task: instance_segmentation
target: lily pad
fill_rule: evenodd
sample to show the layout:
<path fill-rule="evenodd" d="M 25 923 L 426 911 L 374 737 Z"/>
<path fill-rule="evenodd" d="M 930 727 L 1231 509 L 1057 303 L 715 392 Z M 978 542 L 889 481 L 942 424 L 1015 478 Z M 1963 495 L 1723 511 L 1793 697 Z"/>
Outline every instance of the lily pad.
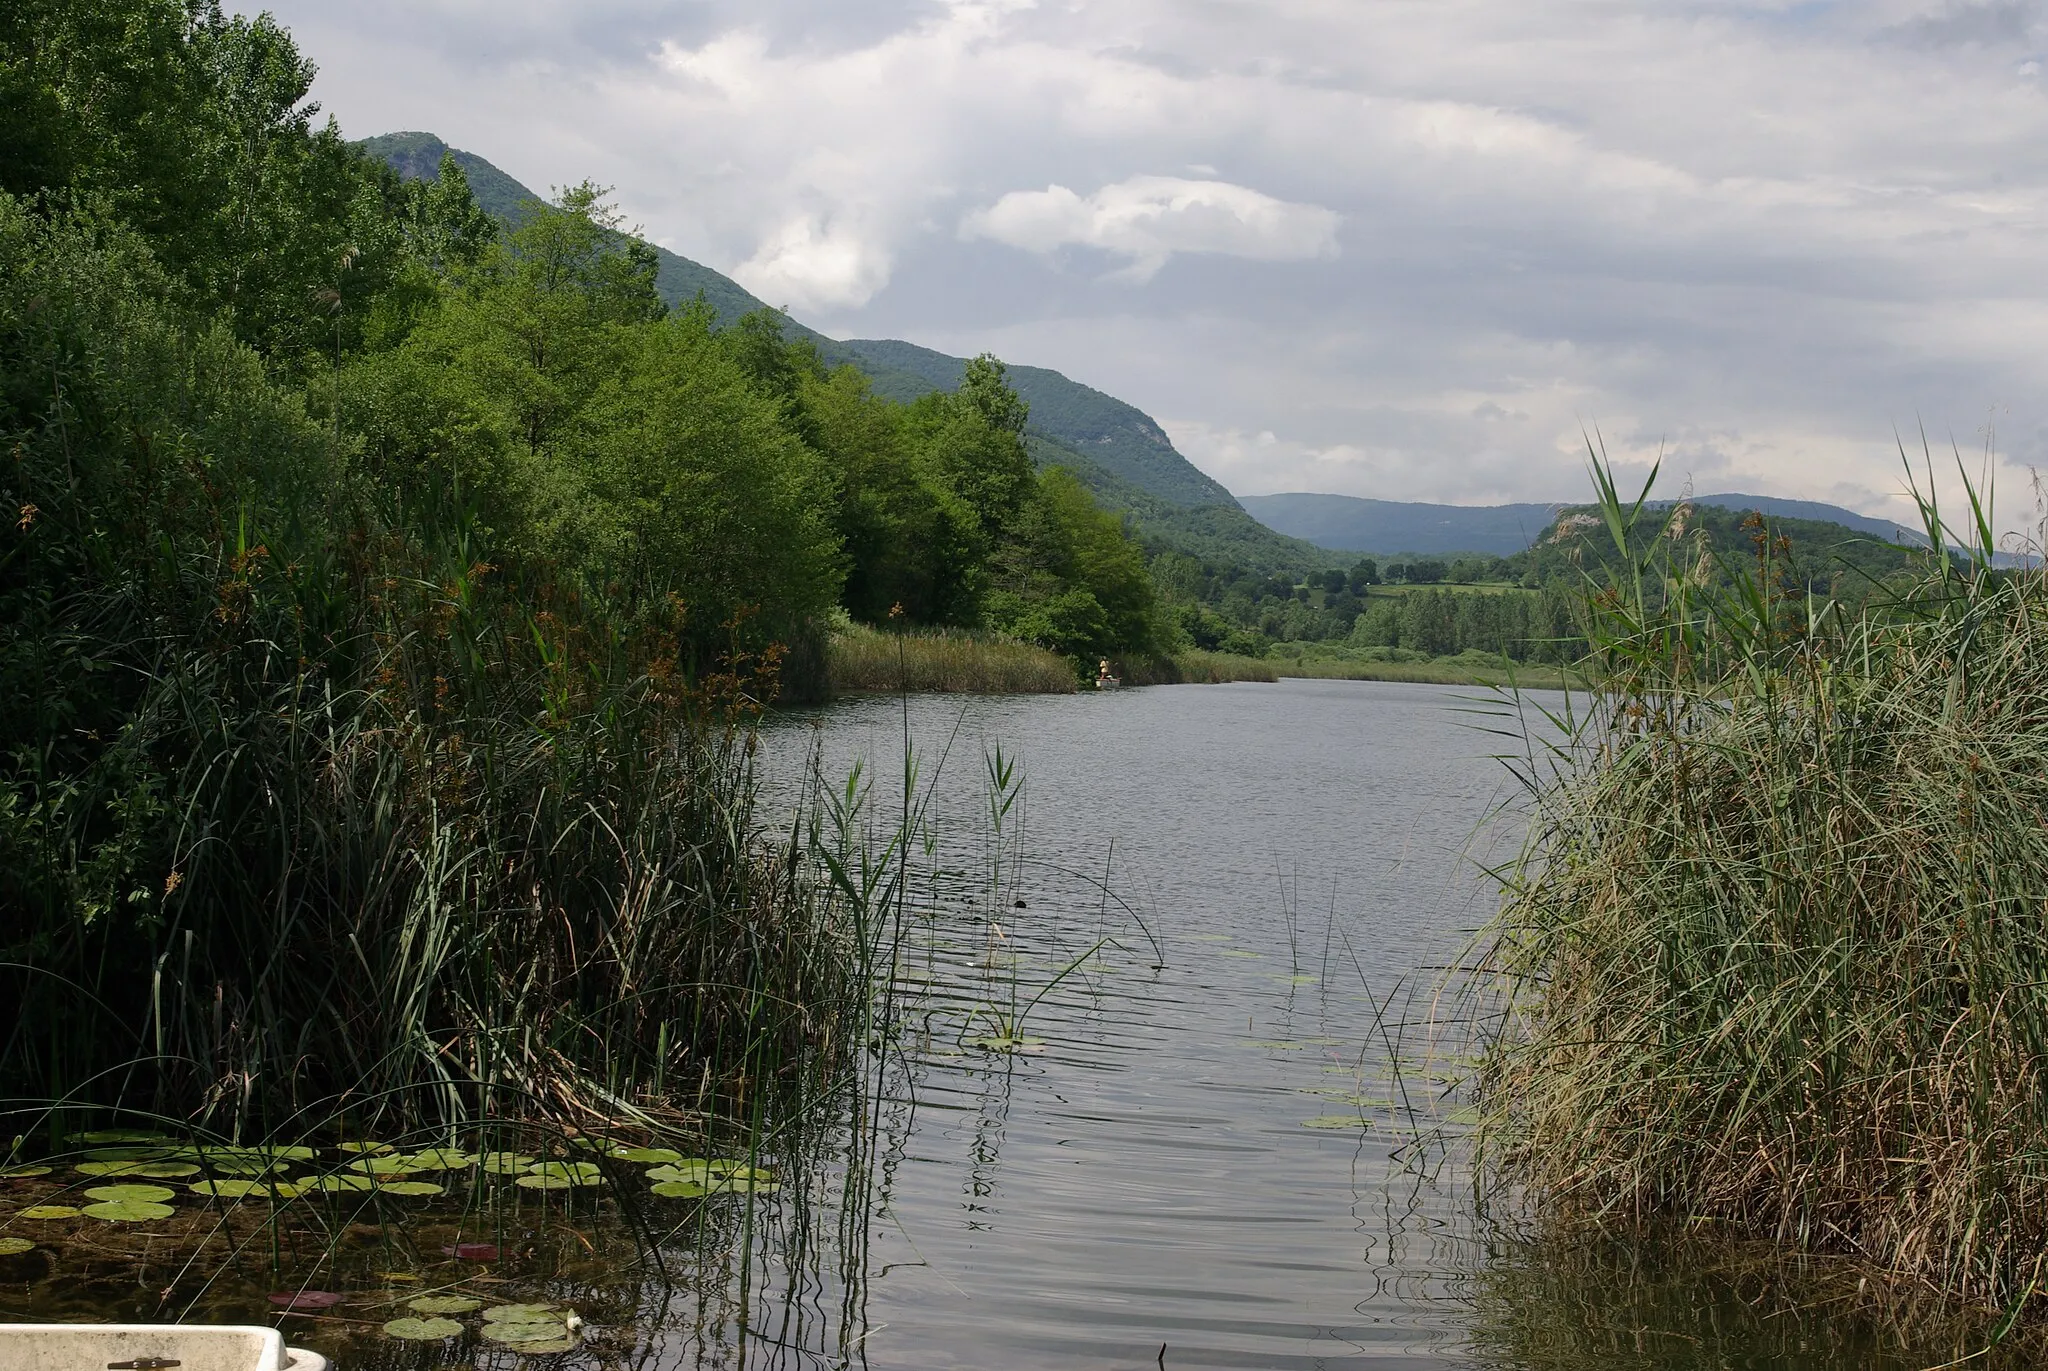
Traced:
<path fill-rule="evenodd" d="M 241 1156 L 223 1157 L 209 1154 L 205 1160 L 205 1168 L 219 1175 L 240 1178 L 255 1178 L 284 1172 L 290 1167 L 288 1162 L 253 1156 Z"/>
<path fill-rule="evenodd" d="M 412 1154 L 408 1159 L 416 1165 L 417 1169 L 425 1171 L 464 1169 L 476 1163 L 477 1157 L 458 1148 L 434 1148 Z"/>
<path fill-rule="evenodd" d="M 48 1166 L 26 1165 L 0 1170 L 0 1179 L 25 1179 L 51 1175 L 53 1168 Z"/>
<path fill-rule="evenodd" d="M 273 1293 L 267 1298 L 273 1306 L 291 1312 L 315 1311 L 330 1309 L 342 1302 L 343 1296 L 335 1292 L 314 1290 Z"/>
<path fill-rule="evenodd" d="M 311 1178 L 297 1184 L 301 1192 L 341 1193 L 360 1193 L 376 1188 L 375 1182 L 367 1177 L 355 1175 L 330 1174 Z"/>
<path fill-rule="evenodd" d="M 256 1196 L 268 1196 L 272 1190 L 270 1186 L 254 1181 L 229 1179 L 195 1182 L 188 1186 L 189 1190 L 196 1194 L 224 1199 L 241 1199 Z"/>
<path fill-rule="evenodd" d="M 443 1187 L 430 1182 L 401 1180 L 381 1183 L 374 1187 L 378 1193 L 407 1197 L 419 1197 L 438 1196 L 446 1193 Z"/>
<path fill-rule="evenodd" d="M 198 1175 L 201 1167 L 188 1163 L 163 1161 L 101 1161 L 82 1163 L 73 1169 L 79 1174 L 94 1177 L 136 1177 L 152 1179 L 177 1179 Z"/>
<path fill-rule="evenodd" d="M 772 1194 L 779 1190 L 779 1183 L 760 1176 L 744 1176 L 734 1175 L 712 1182 L 711 1193 L 745 1193 Z"/>
<path fill-rule="evenodd" d="M 72 1136 L 73 1141 L 95 1146 L 123 1143 L 148 1143 L 169 1141 L 169 1135 L 158 1131 L 123 1129 L 90 1131 Z"/>
<path fill-rule="evenodd" d="M 86 1206 L 80 1211 L 83 1216 L 110 1222 L 143 1222 L 173 1217 L 175 1210 L 169 1205 L 140 1201 L 108 1201 Z"/>
<path fill-rule="evenodd" d="M 335 1144 L 335 1149 L 340 1152 L 356 1155 L 372 1155 L 393 1153 L 396 1149 L 389 1143 L 373 1141 L 347 1141 Z"/>
<path fill-rule="evenodd" d="M 26 1208 L 18 1212 L 17 1217 L 31 1220 L 48 1221 L 73 1219 L 81 1216 L 81 1209 L 67 1205 L 39 1205 Z"/>
<path fill-rule="evenodd" d="M 1347 1115 L 1328 1115 L 1302 1120 L 1302 1126 L 1313 1129 L 1330 1130 L 1345 1130 L 1370 1128 L 1370 1122 L 1355 1114 Z"/>
<path fill-rule="evenodd" d="M 360 1158 L 347 1164 L 351 1170 L 370 1175 L 411 1175 L 427 1169 L 410 1156 L 396 1155 L 379 1155 Z"/>
<path fill-rule="evenodd" d="M 425 1342 L 442 1340 L 460 1335 L 464 1328 L 459 1322 L 444 1318 L 403 1317 L 385 1323 L 382 1327 L 383 1332 L 394 1339 Z"/>
<path fill-rule="evenodd" d="M 544 1355 L 564 1353 L 574 1350 L 577 1345 L 573 1339 L 561 1336 L 555 1336 L 543 1341 L 506 1341 L 504 1345 L 512 1352 L 522 1355 Z"/>
<path fill-rule="evenodd" d="M 551 1303 L 509 1303 L 489 1307 L 483 1310 L 483 1318 L 487 1321 L 517 1321 L 523 1319 L 530 1322 L 543 1316 L 556 1315 L 561 1307 Z"/>
<path fill-rule="evenodd" d="M 546 1343 L 564 1339 L 568 1331 L 564 1320 L 557 1316 L 506 1321 L 487 1321 L 480 1328 L 480 1336 L 486 1340 L 511 1345 Z"/>
<path fill-rule="evenodd" d="M 603 1180 L 603 1173 L 597 1164 L 589 1162 L 571 1162 L 549 1161 L 534 1164 L 527 1169 L 530 1176 L 562 1179 L 578 1185 L 598 1184 Z"/>
<path fill-rule="evenodd" d="M 654 1195 L 665 1198 L 699 1198 L 712 1192 L 703 1181 L 670 1180 L 656 1183 L 651 1188 Z"/>
<path fill-rule="evenodd" d="M 0 1257 L 20 1255 L 33 1250 L 35 1246 L 34 1242 L 26 1238 L 12 1237 L 0 1237 Z"/>
<path fill-rule="evenodd" d="M 89 1149 L 83 1154 L 84 1159 L 92 1161 L 147 1160 L 174 1160 L 177 1149 L 161 1146 L 127 1146 Z"/>
<path fill-rule="evenodd" d="M 649 1180 L 658 1183 L 685 1182 L 701 1182 L 712 1174 L 713 1163 L 705 1159 L 679 1159 L 674 1163 L 652 1167 L 646 1174 Z"/>
<path fill-rule="evenodd" d="M 540 1191 L 558 1191 L 572 1189 L 576 1183 L 568 1178 L 536 1174 L 530 1174 L 517 1177 L 514 1183 L 521 1188 Z"/>
<path fill-rule="evenodd" d="M 168 1187 L 143 1184 L 116 1184 L 89 1188 L 83 1193 L 97 1201 L 138 1201 L 154 1203 L 165 1203 L 174 1199 L 176 1193 Z"/>
<path fill-rule="evenodd" d="M 420 1314 L 433 1315 L 450 1315 L 470 1313 L 482 1308 L 483 1300 L 460 1296 L 422 1296 L 409 1301 L 406 1307 Z"/>
<path fill-rule="evenodd" d="M 648 1147 L 646 1148 L 628 1148 L 617 1151 L 613 1155 L 622 1160 L 644 1164 L 655 1164 L 676 1163 L 684 1160 L 683 1154 L 672 1149 Z"/>
<path fill-rule="evenodd" d="M 488 1174 L 503 1176 L 514 1176 L 522 1174 L 536 1161 L 533 1157 L 509 1152 L 486 1152 L 478 1158 L 482 1170 Z"/>

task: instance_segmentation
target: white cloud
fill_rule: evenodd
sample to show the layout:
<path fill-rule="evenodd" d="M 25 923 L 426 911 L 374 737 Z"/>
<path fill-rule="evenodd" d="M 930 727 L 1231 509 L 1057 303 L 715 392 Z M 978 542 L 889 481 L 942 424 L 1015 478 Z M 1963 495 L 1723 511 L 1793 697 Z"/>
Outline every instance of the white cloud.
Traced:
<path fill-rule="evenodd" d="M 734 267 L 733 278 L 772 306 L 795 309 L 844 308 L 863 306 L 888 280 L 891 262 L 886 252 L 854 231 L 821 222 L 817 216 L 797 216 L 769 234 L 754 256 Z"/>
<path fill-rule="evenodd" d="M 988 239 L 1043 255 L 1069 245 L 1099 249 L 1131 259 L 1125 277 L 1147 281 L 1176 253 L 1205 253 L 1267 261 L 1299 260 L 1336 255 L 1338 215 L 1318 205 L 1291 203 L 1224 181 L 1141 175 L 1102 188 L 1085 198 L 1057 183 L 1042 191 L 1014 191 L 962 221 L 962 237 Z"/>

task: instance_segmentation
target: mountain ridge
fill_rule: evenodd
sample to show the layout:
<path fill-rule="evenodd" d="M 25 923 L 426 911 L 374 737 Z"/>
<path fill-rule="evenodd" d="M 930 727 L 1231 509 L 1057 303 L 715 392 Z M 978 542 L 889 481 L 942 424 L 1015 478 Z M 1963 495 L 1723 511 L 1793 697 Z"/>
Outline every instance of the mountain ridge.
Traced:
<path fill-rule="evenodd" d="M 1239 503 L 1256 519 L 1283 533 L 1338 553 L 1417 554 L 1480 553 L 1505 557 L 1524 550 L 1564 510 L 1584 506 L 1585 500 L 1481 506 L 1389 501 L 1361 497 L 1304 492 L 1238 497 Z M 1888 542 L 1921 543 L 1925 539 L 1903 526 L 1822 502 L 1734 493 L 1689 496 L 1693 503 L 1760 513 L 1772 518 L 1796 518 L 1837 524 L 1859 535 Z M 1673 501 L 1652 501 L 1662 507 Z"/>

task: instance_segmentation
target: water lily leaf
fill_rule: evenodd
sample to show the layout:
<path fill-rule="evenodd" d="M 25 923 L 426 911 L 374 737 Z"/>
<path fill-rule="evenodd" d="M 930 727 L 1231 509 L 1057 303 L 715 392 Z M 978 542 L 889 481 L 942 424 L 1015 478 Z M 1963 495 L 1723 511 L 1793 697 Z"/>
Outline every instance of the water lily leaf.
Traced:
<path fill-rule="evenodd" d="M 649 1180 L 658 1183 L 683 1182 L 699 1182 L 707 1178 L 712 1172 L 713 1163 L 705 1159 L 679 1159 L 673 1163 L 653 1167 L 645 1173 Z"/>
<path fill-rule="evenodd" d="M 409 1341 L 438 1341 L 461 1335 L 463 1327 L 459 1322 L 444 1318 L 403 1317 L 385 1323 L 381 1330 L 392 1338 Z"/>
<path fill-rule="evenodd" d="M 158 1160 L 173 1160 L 179 1150 L 161 1146 L 127 1146 L 89 1149 L 82 1155 L 89 1161 Z"/>
<path fill-rule="evenodd" d="M 711 1175 L 742 1179 L 766 1180 L 772 1178 L 772 1172 L 765 1168 L 751 1166 L 746 1163 L 732 1160 L 716 1160 L 709 1163 Z"/>
<path fill-rule="evenodd" d="M 340 1193 L 365 1192 L 375 1188 L 375 1182 L 365 1176 L 331 1174 L 311 1178 L 298 1184 L 302 1192 Z"/>
<path fill-rule="evenodd" d="M 176 1179 L 198 1175 L 201 1168 L 189 1163 L 162 1161 L 101 1161 L 83 1163 L 74 1168 L 78 1174 L 95 1177 L 136 1177 L 154 1179 Z"/>
<path fill-rule="evenodd" d="M 17 1237 L 0 1237 L 0 1257 L 19 1255 L 26 1253 L 34 1249 L 35 1245 L 31 1240 Z"/>
<path fill-rule="evenodd" d="M 484 1173 L 501 1176 L 524 1174 L 527 1168 L 535 1161 L 534 1157 L 508 1152 L 486 1152 L 479 1157 L 479 1164 Z"/>
<path fill-rule="evenodd" d="M 576 1183 L 567 1178 L 536 1174 L 529 1174 L 517 1177 L 514 1184 L 522 1188 L 541 1191 L 558 1191 L 573 1188 Z"/>
<path fill-rule="evenodd" d="M 252 1178 L 281 1173 L 288 1170 L 289 1162 L 249 1156 L 225 1157 L 209 1154 L 205 1159 L 205 1168 L 219 1175 L 240 1178 Z"/>
<path fill-rule="evenodd" d="M 715 1181 L 711 1188 L 711 1193 L 745 1193 L 772 1194 L 779 1190 L 779 1183 L 757 1176 L 743 1176 L 735 1175 Z"/>
<path fill-rule="evenodd" d="M 517 1321 L 523 1319 L 530 1322 L 543 1316 L 557 1315 L 561 1308 L 557 1304 L 541 1302 L 511 1303 L 491 1306 L 483 1310 L 483 1318 L 487 1321 Z"/>
<path fill-rule="evenodd" d="M 409 1156 L 395 1155 L 364 1156 L 346 1164 L 350 1170 L 371 1175 L 412 1175 L 426 1169 Z"/>
<path fill-rule="evenodd" d="M 429 1182 L 400 1180 L 380 1183 L 375 1188 L 378 1193 L 409 1197 L 439 1196 L 445 1193 L 444 1187 Z"/>
<path fill-rule="evenodd" d="M 310 1146 L 298 1145 L 264 1146 L 253 1150 L 258 1154 L 285 1161 L 311 1161 L 317 1154 L 316 1149 Z"/>
<path fill-rule="evenodd" d="M 330 1309 L 342 1302 L 343 1296 L 335 1292 L 314 1290 L 273 1293 L 267 1297 L 272 1306 L 292 1312 Z"/>
<path fill-rule="evenodd" d="M 612 1154 L 620 1159 L 631 1162 L 646 1164 L 659 1164 L 680 1162 L 685 1159 L 681 1153 L 671 1149 L 650 1147 L 642 1148 L 624 1148 Z"/>
<path fill-rule="evenodd" d="M 522 1355 L 540 1355 L 557 1354 L 572 1351 L 578 1345 L 572 1338 L 558 1336 L 542 1341 L 517 1341 L 507 1340 L 504 1345 L 512 1352 Z"/>
<path fill-rule="evenodd" d="M 148 1143 L 169 1141 L 169 1135 L 158 1131 L 126 1129 L 90 1131 L 72 1136 L 72 1141 L 96 1146 L 123 1143 Z"/>
<path fill-rule="evenodd" d="M 711 1192 L 702 1181 L 669 1180 L 656 1183 L 651 1188 L 653 1195 L 665 1198 L 696 1198 L 704 1196 Z"/>
<path fill-rule="evenodd" d="M 24 1179 L 51 1175 L 53 1168 L 48 1166 L 26 1165 L 0 1170 L 0 1178 L 13 1179 Z"/>
<path fill-rule="evenodd" d="M 411 1154 L 409 1159 L 420 1171 L 466 1169 L 478 1160 L 476 1156 L 456 1148 L 434 1148 Z"/>
<path fill-rule="evenodd" d="M 175 1198 L 175 1192 L 167 1187 L 143 1184 L 117 1184 L 88 1188 L 84 1193 L 95 1200 L 106 1201 L 117 1201 L 132 1200 L 155 1203 L 165 1203 Z"/>
<path fill-rule="evenodd" d="M 169 1205 L 140 1201 L 106 1201 L 87 1206 L 80 1210 L 83 1216 L 111 1222 L 141 1222 L 172 1217 L 176 1211 Z"/>
<path fill-rule="evenodd" d="M 483 1300 L 460 1296 L 422 1296 L 409 1301 L 406 1307 L 418 1313 L 430 1315 L 448 1315 L 470 1313 L 483 1307 Z"/>
<path fill-rule="evenodd" d="M 512 1321 L 489 1321 L 484 1323 L 479 1331 L 481 1337 L 488 1341 L 506 1344 L 531 1344 L 551 1342 L 565 1338 L 568 1331 L 564 1321 L 557 1316 L 543 1319 L 530 1317 Z"/>
<path fill-rule="evenodd" d="M 272 1188 L 262 1183 L 245 1180 L 212 1180 L 193 1183 L 187 1187 L 192 1193 L 224 1199 L 240 1199 L 255 1196 L 268 1196 Z"/>
<path fill-rule="evenodd" d="M 390 1144 L 374 1141 L 346 1141 L 335 1144 L 336 1150 L 347 1154 L 370 1155 L 393 1153 L 396 1149 Z"/>
<path fill-rule="evenodd" d="M 600 1183 L 603 1178 L 603 1173 L 597 1164 L 589 1162 L 571 1162 L 549 1161 L 534 1164 L 528 1168 L 528 1175 L 569 1180 L 572 1184 L 585 1185 Z"/>
<path fill-rule="evenodd" d="M 78 1218 L 82 1212 L 79 1208 L 67 1205 L 37 1205 L 20 1210 L 17 1217 L 33 1220 L 60 1220 Z"/>
<path fill-rule="evenodd" d="M 1370 1128 L 1370 1122 L 1354 1114 L 1349 1115 L 1330 1115 L 1320 1116 L 1302 1121 L 1302 1126 L 1313 1129 L 1340 1130 Z"/>

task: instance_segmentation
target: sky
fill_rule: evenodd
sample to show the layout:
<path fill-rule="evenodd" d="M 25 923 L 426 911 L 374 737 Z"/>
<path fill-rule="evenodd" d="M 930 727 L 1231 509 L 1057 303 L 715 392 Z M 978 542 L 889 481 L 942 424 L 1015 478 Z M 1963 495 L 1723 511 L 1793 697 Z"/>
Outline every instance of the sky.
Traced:
<path fill-rule="evenodd" d="M 889 337 L 1057 369 L 1154 415 L 1188 457 L 1240 495 L 1299 490 L 1471 504 L 1584 498 L 1588 437 L 1637 479 L 1661 456 L 1663 493 L 1736 491 L 1827 500 L 1884 517 L 1905 517 L 1900 449 L 1994 477 L 2003 526 L 2036 520 L 2030 472 L 2048 448 L 2048 1 L 1602 0 L 652 0 L 280 0 L 272 9 L 321 69 L 314 95 L 350 136 L 428 129 L 542 191 L 595 178 L 650 239 L 730 276 L 833 337 Z"/>

